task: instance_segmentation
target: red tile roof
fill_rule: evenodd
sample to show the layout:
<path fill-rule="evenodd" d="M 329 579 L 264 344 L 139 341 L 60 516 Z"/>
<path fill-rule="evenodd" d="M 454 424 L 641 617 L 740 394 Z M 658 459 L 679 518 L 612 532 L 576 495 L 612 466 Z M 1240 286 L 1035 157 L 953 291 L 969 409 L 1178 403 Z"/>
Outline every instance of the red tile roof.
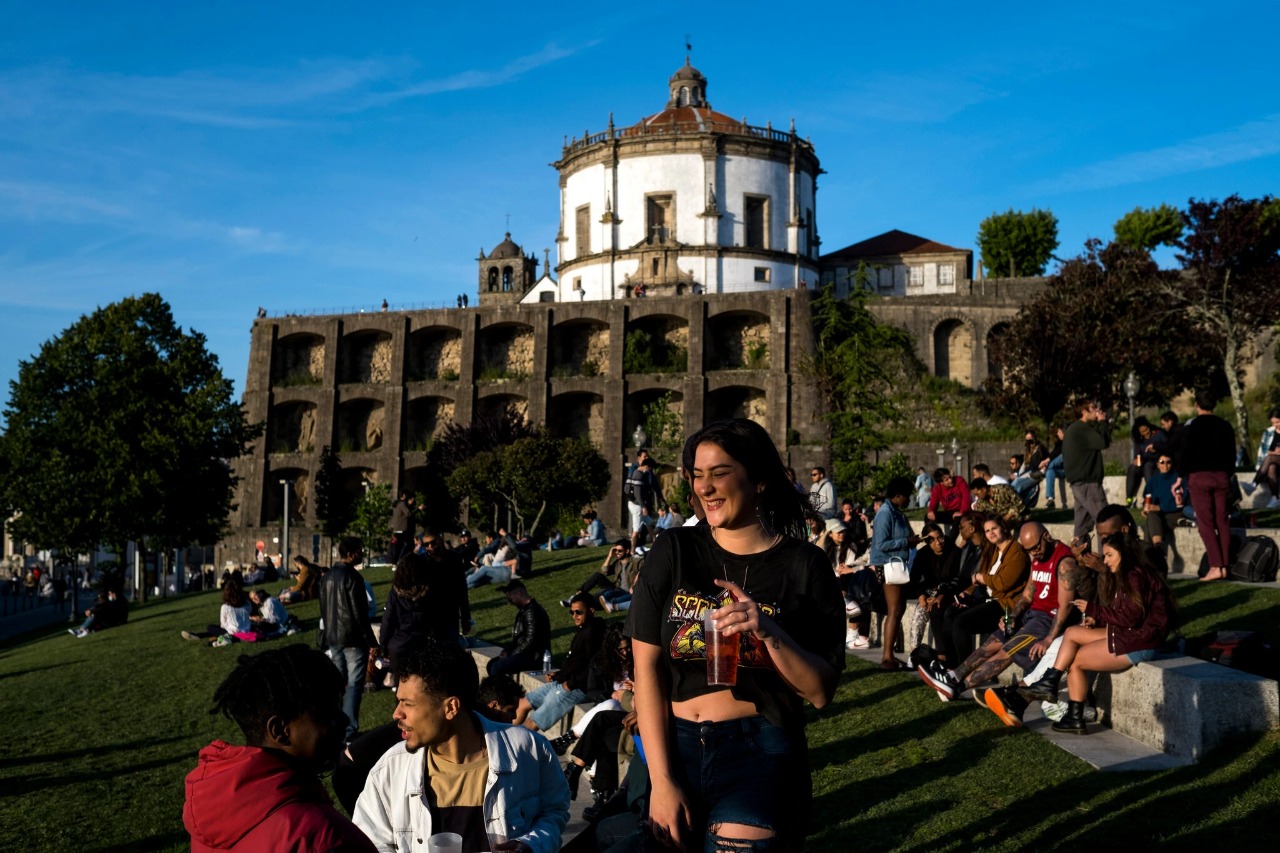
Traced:
<path fill-rule="evenodd" d="M 825 263 L 866 259 L 895 255 L 948 253 L 969 251 L 947 245 L 895 229 L 823 256 L 821 260 Z"/>

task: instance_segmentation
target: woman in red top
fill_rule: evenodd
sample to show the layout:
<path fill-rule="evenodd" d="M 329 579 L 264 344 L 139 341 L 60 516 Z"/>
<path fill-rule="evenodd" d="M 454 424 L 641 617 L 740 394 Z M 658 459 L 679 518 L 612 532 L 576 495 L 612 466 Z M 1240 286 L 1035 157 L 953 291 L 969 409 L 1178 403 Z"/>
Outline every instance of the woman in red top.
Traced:
<path fill-rule="evenodd" d="M 1081 624 L 1067 629 L 1054 665 L 1035 684 L 1019 689 L 1021 695 L 1029 700 L 1056 701 L 1061 676 L 1066 671 L 1068 684 L 1068 710 L 1061 720 L 1052 724 L 1055 731 L 1087 734 L 1082 710 L 1088 691 L 1089 672 L 1121 672 L 1154 656 L 1173 624 L 1176 608 L 1171 592 L 1164 580 L 1145 558 L 1138 541 L 1123 533 L 1116 533 L 1103 540 L 1103 560 L 1108 570 L 1098 580 L 1098 600 L 1093 603 L 1080 598 L 1073 602 L 1083 615 Z"/>

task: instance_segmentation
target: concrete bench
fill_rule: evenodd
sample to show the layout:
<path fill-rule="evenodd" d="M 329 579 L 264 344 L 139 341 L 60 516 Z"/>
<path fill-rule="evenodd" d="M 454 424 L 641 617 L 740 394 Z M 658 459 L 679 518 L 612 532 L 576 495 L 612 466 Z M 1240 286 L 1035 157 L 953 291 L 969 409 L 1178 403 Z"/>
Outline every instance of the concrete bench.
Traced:
<path fill-rule="evenodd" d="M 1095 690 L 1101 720 L 1113 729 L 1164 753 L 1195 762 L 1225 740 L 1242 733 L 1263 732 L 1280 727 L 1280 685 L 1275 681 L 1187 656 L 1164 656 L 1137 665 L 1123 673 L 1099 675 Z"/>

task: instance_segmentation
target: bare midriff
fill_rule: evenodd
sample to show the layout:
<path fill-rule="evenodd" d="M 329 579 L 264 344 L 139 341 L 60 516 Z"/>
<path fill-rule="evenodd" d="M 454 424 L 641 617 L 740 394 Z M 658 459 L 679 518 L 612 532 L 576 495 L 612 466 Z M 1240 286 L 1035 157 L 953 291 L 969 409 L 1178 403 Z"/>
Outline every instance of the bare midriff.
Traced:
<path fill-rule="evenodd" d="M 706 694 L 684 701 L 671 703 L 672 713 L 677 718 L 693 722 L 721 722 L 754 716 L 759 713 L 755 705 L 735 698 L 730 690 L 726 689 Z"/>

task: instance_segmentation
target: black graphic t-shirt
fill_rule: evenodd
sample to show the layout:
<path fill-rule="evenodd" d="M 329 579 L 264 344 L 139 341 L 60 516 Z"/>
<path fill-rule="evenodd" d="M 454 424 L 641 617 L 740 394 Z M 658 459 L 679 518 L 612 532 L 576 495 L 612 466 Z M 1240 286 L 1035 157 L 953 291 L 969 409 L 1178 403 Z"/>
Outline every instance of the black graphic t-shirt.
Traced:
<path fill-rule="evenodd" d="M 707 685 L 703 620 L 706 610 L 720 607 L 729 594 L 713 581 L 726 578 L 740 586 L 801 647 L 828 662 L 838 672 L 843 671 L 845 622 L 842 597 L 824 552 L 808 543 L 786 537 L 767 551 L 749 555 L 729 554 L 716 544 L 706 524 L 674 529 L 659 537 L 646 558 L 645 568 L 635 589 L 628 619 L 634 639 L 664 648 L 671 679 L 671 700 L 677 702 L 729 688 L 736 699 L 752 703 L 771 723 L 794 730 L 804 727 L 802 701 L 774 670 L 767 648 L 752 635 L 742 635 L 737 685 L 731 688 Z"/>

